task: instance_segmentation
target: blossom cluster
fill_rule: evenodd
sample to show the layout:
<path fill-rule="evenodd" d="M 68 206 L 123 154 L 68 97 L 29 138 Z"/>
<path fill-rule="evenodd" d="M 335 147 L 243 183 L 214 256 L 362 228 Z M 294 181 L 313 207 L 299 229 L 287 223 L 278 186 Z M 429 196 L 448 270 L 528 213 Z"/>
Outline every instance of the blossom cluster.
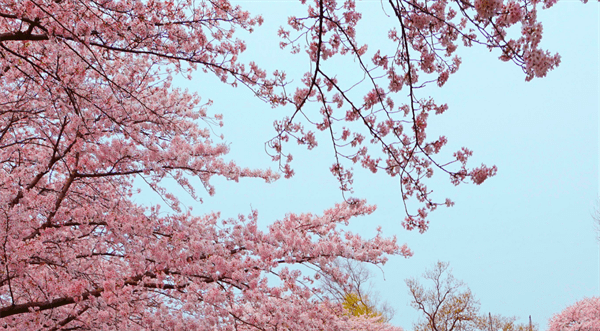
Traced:
<path fill-rule="evenodd" d="M 289 214 L 282 220 L 273 222 L 267 232 L 258 230 L 256 213 L 236 219 L 222 219 L 217 212 L 199 216 L 183 208 L 178 198 L 164 182 L 171 179 L 200 201 L 199 186 L 214 195 L 213 177 L 236 181 L 248 176 L 270 182 L 276 180 L 280 174 L 269 169 L 248 169 L 224 158 L 230 148 L 213 140 L 211 125 L 222 124 L 220 116 L 210 117 L 200 96 L 171 86 L 174 74 L 190 75 L 196 68 L 211 73 L 230 85 L 244 84 L 273 107 L 284 102 L 283 95 L 276 93 L 286 75 L 281 71 L 269 76 L 255 63 L 241 64 L 237 59 L 247 46 L 234 35 L 236 28 L 250 31 L 263 21 L 225 0 L 199 2 L 194 1 L 130 0 L 74 1 L 0 0 L 0 194 L 0 239 L 2 243 L 0 263 L 0 327 L 9 330 L 274 330 L 283 329 L 324 331 L 356 328 L 368 330 L 401 330 L 372 320 L 348 317 L 341 312 L 341 304 L 319 299 L 316 278 L 337 271 L 332 262 L 339 257 L 380 264 L 391 254 L 410 256 L 409 249 L 380 234 L 370 239 L 337 228 L 352 218 L 372 213 L 375 208 L 358 199 L 335 206 L 320 216 L 309 214 Z M 156 203 L 136 204 L 134 179 L 147 184 L 172 210 L 166 213 Z M 308 134 L 305 141 L 310 147 L 317 142 Z M 301 274 L 300 268 L 312 268 L 315 272 Z"/>
<path fill-rule="evenodd" d="M 447 137 L 430 138 L 427 134 L 429 115 L 444 113 L 449 107 L 423 95 L 422 88 L 434 82 L 441 88 L 459 68 L 462 60 L 455 54 L 460 46 L 482 45 L 492 50 L 498 50 L 501 61 L 511 61 L 523 70 L 526 80 L 544 76 L 559 64 L 560 57 L 541 49 L 542 25 L 537 19 L 539 1 L 511 0 L 447 0 L 427 1 L 411 0 L 382 2 L 383 10 L 393 18 L 394 24 L 388 31 L 389 50 L 379 49 L 367 53 L 367 45 L 357 40 L 356 31 L 363 14 L 357 8 L 354 0 L 303 0 L 307 10 L 306 15 L 290 17 L 288 30 L 282 27 L 279 32 L 282 48 L 290 47 L 293 53 L 306 52 L 312 65 L 293 95 L 286 95 L 285 99 L 294 113 L 276 122 L 275 128 L 278 133 L 269 144 L 272 149 L 273 157 L 288 176 L 294 174 L 283 144 L 291 139 L 310 148 L 315 147 L 313 131 L 327 131 L 336 156 L 331 171 L 339 181 L 342 192 L 352 192 L 353 176 L 352 164 L 357 164 L 372 172 L 383 171 L 393 177 L 399 177 L 401 192 L 400 200 L 405 204 L 407 216 L 404 224 L 410 229 L 416 227 L 423 231 L 427 226 L 426 215 L 440 204 L 425 183 L 437 170 L 445 173 L 455 185 L 468 180 L 479 185 L 497 172 L 495 166 L 485 166 L 469 169 L 466 161 L 473 153 L 456 152 L 453 159 L 443 159 L 437 155 L 447 143 Z M 339 82 L 324 62 L 340 56 L 351 56 L 356 67 L 345 69 L 355 71 L 360 80 Z M 410 210 L 406 202 L 411 199 L 416 200 L 421 204 L 414 210 Z M 512 35 L 507 32 L 514 26 L 521 26 L 520 34 Z M 556 1 L 546 0 L 542 4 L 545 9 L 551 7 Z M 366 148 L 369 143 L 376 148 Z"/>

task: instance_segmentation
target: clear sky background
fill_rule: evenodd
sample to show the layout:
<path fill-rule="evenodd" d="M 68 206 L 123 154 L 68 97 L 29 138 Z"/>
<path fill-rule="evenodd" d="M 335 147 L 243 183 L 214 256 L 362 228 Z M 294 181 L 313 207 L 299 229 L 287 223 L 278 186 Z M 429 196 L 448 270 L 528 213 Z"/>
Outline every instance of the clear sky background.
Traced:
<path fill-rule="evenodd" d="M 374 174 L 357 168 L 354 195 L 378 206 L 378 210 L 371 216 L 353 220 L 351 229 L 369 237 L 380 224 L 385 234 L 397 236 L 399 243 L 407 243 L 416 254 L 409 259 L 392 256 L 382 271 L 376 271 L 375 289 L 397 311 L 392 323 L 410 330 L 420 316 L 409 304 L 410 300 L 404 279 L 420 275 L 438 260 L 450 262 L 455 277 L 464 280 L 481 303 L 481 312 L 520 317 L 526 323 L 528 314 L 544 331 L 550 317 L 581 298 L 600 295 L 599 247 L 592 219 L 598 201 L 599 45 L 599 5 L 561 0 L 556 6 L 539 14 L 544 26 L 543 47 L 562 54 L 561 66 L 546 77 L 526 83 L 520 68 L 497 59 L 499 54 L 480 48 L 458 49 L 463 61 L 461 68 L 442 89 L 435 86 L 419 92 L 421 97 L 432 95 L 451 107 L 444 115 L 431 117 L 428 136 L 446 135 L 450 143 L 444 148 L 448 156 L 464 145 L 474 151 L 471 167 L 482 163 L 498 166 L 498 174 L 481 185 L 452 186 L 445 176 L 436 177 L 429 185 L 440 202 L 449 197 L 457 204 L 451 208 L 441 208 L 431 214 L 430 230 L 423 234 L 405 231 L 401 225 L 404 214 L 398 182 L 384 174 Z M 262 227 L 290 212 L 320 212 L 343 200 L 337 184 L 329 171 L 333 155 L 327 140 L 321 140 L 318 149 L 309 151 L 293 146 L 295 177 L 289 180 L 282 179 L 273 184 L 265 184 L 257 180 L 244 180 L 239 183 L 216 180 L 216 196 L 204 198 L 203 204 L 183 199 L 197 213 L 220 211 L 226 218 L 257 209 Z M 231 88 L 200 72 L 191 80 L 180 83 L 214 102 L 210 112 L 224 114 L 225 127 L 217 130 L 231 146 L 229 157 L 245 167 L 276 167 L 265 152 L 263 143 L 274 135 L 273 121 L 291 113 L 291 107 L 272 109 L 258 100 L 245 88 Z M 249 37 L 245 60 L 253 60 L 266 69 L 283 69 L 297 82 L 309 66 L 305 54 L 290 56 L 278 47 L 277 29 L 290 15 L 306 13 L 298 1 L 232 1 L 265 18 L 265 24 Z M 370 45 L 371 52 L 387 41 L 386 27 L 391 23 L 382 13 L 380 1 L 357 1 L 359 10 L 364 11 L 358 34 L 359 41 Z M 327 63 L 343 74 L 351 62 Z"/>

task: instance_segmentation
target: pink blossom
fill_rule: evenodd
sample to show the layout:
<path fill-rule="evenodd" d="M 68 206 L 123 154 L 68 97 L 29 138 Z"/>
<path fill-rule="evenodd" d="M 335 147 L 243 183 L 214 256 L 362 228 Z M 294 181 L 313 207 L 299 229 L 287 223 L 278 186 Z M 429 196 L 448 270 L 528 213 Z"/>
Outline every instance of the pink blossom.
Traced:
<path fill-rule="evenodd" d="M 600 297 L 590 297 L 579 301 L 572 305 L 566 308 L 561 312 L 554 315 L 549 322 L 548 331 L 596 331 L 600 330 Z"/>
<path fill-rule="evenodd" d="M 0 179 L 0 235 L 3 247 L 0 315 L 5 329 L 220 330 L 402 330 L 374 319 L 347 317 L 336 303 L 314 296 L 316 275 L 298 266 L 316 265 L 321 273 L 339 274 L 333 259 L 344 258 L 377 264 L 385 263 L 389 255 L 412 256 L 410 249 L 379 232 L 370 239 L 344 229 L 353 218 L 372 214 L 376 207 L 351 197 L 319 214 L 291 213 L 279 220 L 270 220 L 267 231 L 258 230 L 258 212 L 224 220 L 218 212 L 197 215 L 181 203 L 181 196 L 166 185 L 173 181 L 194 200 L 218 193 L 216 178 L 237 182 L 252 177 L 268 183 L 295 175 L 288 143 L 294 141 L 309 149 L 328 145 L 333 155 L 331 171 L 343 193 L 352 192 L 355 163 L 372 172 L 381 169 L 401 186 L 398 199 L 406 213 L 403 227 L 424 232 L 430 227 L 428 217 L 439 205 L 452 206 L 451 200 L 435 196 L 428 186 L 435 171 L 447 174 L 455 186 L 468 180 L 478 185 L 497 172 L 496 166 L 467 167 L 472 152 L 464 147 L 445 160 L 443 150 L 449 138 L 428 138 L 430 117 L 450 109 L 427 95 L 429 85 L 443 86 L 460 67 L 459 47 L 483 45 L 523 70 L 527 80 L 545 76 L 560 63 L 560 57 L 540 48 L 544 28 L 537 18 L 536 1 L 514 0 L 464 0 L 450 4 L 446 1 L 420 2 L 415 0 L 382 2 L 386 14 L 396 16 L 381 49 L 373 52 L 358 38 L 362 13 L 353 0 L 299 0 L 304 12 L 291 13 L 286 26 L 279 29 L 280 45 L 299 58 L 289 66 L 307 65 L 303 74 L 288 78 L 282 69 L 268 74 L 259 62 L 245 61 L 246 42 L 242 39 L 264 21 L 226 0 L 201 1 L 144 0 L 80 1 L 1 0 L 0 108 Z M 278 169 L 250 169 L 226 158 L 229 148 L 213 130 L 224 123 L 221 115 L 210 115 L 210 101 L 203 104 L 199 95 L 173 86 L 174 77 L 190 77 L 199 69 L 227 85 L 246 87 L 260 100 L 287 113 L 273 122 L 274 136 L 266 146 Z M 594 331 L 596 300 L 569 310 L 570 322 L 556 316 L 555 330 L 575 326 Z M 155 200 L 137 204 L 135 183 L 147 185 L 170 209 L 166 213 Z M 348 56 L 346 73 L 335 72 L 326 64 Z M 509 27 L 522 24 L 514 39 L 507 40 Z M 324 144 L 314 128 L 328 134 Z M 544 7 L 551 7 L 556 0 L 544 0 Z"/>

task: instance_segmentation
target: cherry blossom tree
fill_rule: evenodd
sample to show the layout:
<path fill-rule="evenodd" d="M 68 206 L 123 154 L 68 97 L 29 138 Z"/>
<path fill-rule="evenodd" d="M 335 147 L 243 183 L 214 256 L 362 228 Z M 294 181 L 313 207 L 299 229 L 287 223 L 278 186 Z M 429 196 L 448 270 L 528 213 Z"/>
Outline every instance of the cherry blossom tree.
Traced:
<path fill-rule="evenodd" d="M 269 74 L 253 62 L 243 63 L 237 60 L 246 47 L 235 31 L 255 29 L 264 20 L 225 0 L 0 0 L 0 243 L 0 325 L 6 329 L 57 330 L 394 330 L 393 326 L 341 313 L 341 304 L 323 298 L 315 280 L 323 276 L 342 273 L 333 261 L 339 257 L 377 264 L 384 263 L 388 254 L 411 256 L 410 249 L 380 235 L 367 239 L 338 227 L 355 217 L 371 214 L 375 207 L 352 197 L 320 214 L 289 214 L 263 231 L 257 228 L 257 213 L 223 220 L 217 212 L 199 216 L 184 208 L 165 182 L 172 179 L 196 199 L 216 191 L 211 181 L 215 176 L 234 181 L 255 177 L 271 183 L 280 173 L 265 169 L 249 169 L 224 159 L 228 146 L 214 141 L 211 127 L 222 124 L 219 115 L 211 115 L 199 95 L 171 86 L 174 75 L 190 77 L 198 70 L 215 75 L 225 84 L 246 86 L 268 105 L 290 110 L 290 115 L 275 123 L 275 138 L 268 143 L 272 156 L 286 177 L 294 175 L 285 143 L 291 139 L 312 148 L 318 144 L 314 130 L 329 132 L 335 160 L 331 168 L 343 192 L 350 192 L 354 162 L 374 172 L 382 170 L 399 181 L 402 202 L 415 198 L 421 206 L 415 210 L 406 207 L 405 228 L 427 230 L 427 214 L 443 203 L 434 200 L 426 183 L 436 169 L 447 174 L 455 185 L 468 180 L 480 184 L 497 171 L 493 166 L 466 167 L 471 151 L 463 147 L 449 161 L 435 158 L 448 139 L 442 136 L 429 141 L 426 132 L 429 113 L 441 114 L 449 108 L 419 93 L 430 82 L 442 86 L 459 67 L 458 45 L 482 45 L 499 51 L 500 58 L 522 68 L 527 80 L 543 76 L 558 64 L 559 57 L 539 48 L 542 28 L 536 17 L 538 7 L 551 7 L 556 0 L 466 0 L 422 2 L 414 0 L 381 2 L 397 20 L 388 34 L 393 51 L 369 53 L 355 38 L 360 15 L 354 1 L 316 0 L 306 4 L 307 12 L 289 18 L 289 27 L 281 27 L 282 47 L 307 55 L 312 63 L 300 86 L 294 86 L 281 69 Z M 357 93 L 354 82 L 338 82 L 335 72 L 330 72 L 324 62 L 335 56 L 353 57 L 368 93 Z M 156 201 L 149 208 L 134 202 L 134 180 L 144 181 L 172 210 L 164 213 Z M 517 36 L 511 37 L 508 29 L 515 25 L 522 27 Z M 299 266 L 310 268 L 314 271 L 301 273 Z M 368 150 L 368 142 L 378 149 Z"/>
<path fill-rule="evenodd" d="M 394 25 L 388 30 L 389 48 L 368 52 L 368 45 L 360 43 L 356 38 L 356 30 L 362 14 L 356 10 L 355 1 L 341 2 L 330 0 L 308 2 L 303 0 L 307 7 L 307 14 L 289 17 L 289 28 L 281 28 L 279 34 L 283 40 L 280 47 L 290 48 L 292 53 L 307 52 L 312 62 L 311 70 L 305 73 L 302 86 L 291 95 L 285 95 L 284 100 L 292 106 L 293 113 L 275 124 L 278 135 L 268 144 L 274 151 L 273 156 L 286 176 L 294 175 L 290 165 L 291 158 L 284 152 L 283 143 L 293 138 L 310 149 L 317 145 L 315 134 L 303 125 L 303 118 L 315 130 L 328 132 L 335 159 L 330 170 L 338 180 L 342 191 L 352 191 L 353 176 L 352 165 L 357 164 L 373 172 L 382 171 L 398 180 L 406 214 L 403 224 L 407 230 L 418 229 L 421 233 L 428 229 L 427 215 L 441 205 L 452 206 L 452 200 L 437 201 L 426 183 L 436 169 L 447 175 L 455 186 L 467 180 L 479 185 L 497 172 L 496 167 L 483 165 L 473 168 L 467 168 L 467 161 L 473 152 L 465 147 L 453 153 L 453 159 L 445 160 L 435 157 L 449 140 L 443 135 L 429 140 L 427 133 L 428 118 L 431 114 L 440 115 L 449 108 L 447 104 L 439 104 L 432 98 L 422 94 L 425 87 L 432 84 L 442 87 L 459 68 L 462 59 L 456 53 L 460 46 L 483 46 L 497 53 L 501 61 L 510 61 L 522 69 L 526 80 L 544 76 L 559 64 L 560 56 L 540 48 L 543 27 L 537 19 L 538 9 L 551 7 L 558 0 L 508 1 L 497 0 L 417 1 L 388 0 L 381 3 L 384 13 L 393 19 Z M 360 81 L 338 81 L 336 71 L 331 73 L 325 61 L 348 55 L 354 58 L 355 71 L 360 73 Z M 319 105 L 320 110 L 317 114 L 305 106 L 309 101 Z M 416 200 L 421 206 L 413 210 L 407 205 L 408 200 Z M 353 94 L 354 90 L 359 87 L 369 92 Z M 510 33 L 514 26 L 520 27 L 520 33 Z"/>
<path fill-rule="evenodd" d="M 600 330 L 600 297 L 592 297 L 590 298 L 586 298 L 568 307 L 561 312 L 556 314 L 550 319 L 549 324 L 548 331 L 596 331 Z"/>

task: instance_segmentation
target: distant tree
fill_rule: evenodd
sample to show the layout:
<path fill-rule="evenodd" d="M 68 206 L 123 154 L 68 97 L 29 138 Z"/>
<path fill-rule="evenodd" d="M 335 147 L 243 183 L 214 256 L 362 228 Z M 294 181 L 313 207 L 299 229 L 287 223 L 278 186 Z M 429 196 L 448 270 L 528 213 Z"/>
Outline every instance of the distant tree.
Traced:
<path fill-rule="evenodd" d="M 600 244 L 600 198 L 597 202 L 597 205 L 593 215 L 592 214 L 593 222 L 595 227 L 596 233 L 596 238 Z"/>
<path fill-rule="evenodd" d="M 335 301 L 340 302 L 345 310 L 353 316 L 377 317 L 383 322 L 390 321 L 394 314 L 393 308 L 383 301 L 379 300 L 379 295 L 373 289 L 370 281 L 373 277 L 372 272 L 362 263 L 356 261 L 345 259 L 337 259 L 334 264 L 339 268 L 340 273 L 326 275 L 321 280 L 321 286 L 325 293 Z"/>
<path fill-rule="evenodd" d="M 555 315 L 550 319 L 549 324 L 548 331 L 600 331 L 600 297 L 593 297 L 589 298 L 586 298 L 568 307 L 561 312 Z"/>
<path fill-rule="evenodd" d="M 347 293 L 344 298 L 343 303 L 342 301 L 343 308 L 353 316 L 360 317 L 358 316 L 373 317 L 381 317 L 382 313 L 377 311 L 375 307 L 372 304 L 366 297 L 362 297 L 357 293 Z"/>
<path fill-rule="evenodd" d="M 427 271 L 423 274 L 423 278 L 433 283 L 432 288 L 426 288 L 415 278 L 405 280 L 410 292 L 412 299 L 411 305 L 416 309 L 423 313 L 425 319 L 415 325 L 415 331 L 458 331 L 473 330 L 476 324 L 477 316 L 479 309 L 479 303 L 474 297 L 469 288 L 461 281 L 454 278 L 449 269 L 449 263 L 438 261 L 432 269 Z"/>
<path fill-rule="evenodd" d="M 489 314 L 488 316 L 484 315 L 478 316 L 475 321 L 476 327 L 477 330 L 486 331 L 538 331 L 538 327 L 536 323 L 531 325 L 522 323 L 516 323 L 517 317 L 511 317 L 503 316 L 495 314 Z"/>
<path fill-rule="evenodd" d="M 515 323 L 516 317 L 507 317 L 495 314 L 483 315 L 479 313 L 480 306 L 479 302 L 465 283 L 454 278 L 449 267 L 449 263 L 438 261 L 432 269 L 428 270 L 423 274 L 423 278 L 433 284 L 429 287 L 424 286 L 415 278 L 405 280 L 412 298 L 411 306 L 423 313 L 424 318 L 414 326 L 414 331 L 525 331 L 530 329 L 528 325 Z M 531 331 L 537 331 L 537 326 L 533 326 Z"/>

